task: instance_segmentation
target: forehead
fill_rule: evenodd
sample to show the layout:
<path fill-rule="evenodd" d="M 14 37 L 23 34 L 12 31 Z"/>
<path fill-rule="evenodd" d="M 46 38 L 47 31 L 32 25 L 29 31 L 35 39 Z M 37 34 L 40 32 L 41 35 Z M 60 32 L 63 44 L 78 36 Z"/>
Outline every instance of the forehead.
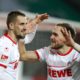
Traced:
<path fill-rule="evenodd" d="M 58 33 L 61 32 L 62 27 L 60 26 L 54 26 L 52 30 L 52 32 Z"/>
<path fill-rule="evenodd" d="M 28 22 L 29 18 L 25 16 L 17 16 L 17 21 L 22 22 Z"/>

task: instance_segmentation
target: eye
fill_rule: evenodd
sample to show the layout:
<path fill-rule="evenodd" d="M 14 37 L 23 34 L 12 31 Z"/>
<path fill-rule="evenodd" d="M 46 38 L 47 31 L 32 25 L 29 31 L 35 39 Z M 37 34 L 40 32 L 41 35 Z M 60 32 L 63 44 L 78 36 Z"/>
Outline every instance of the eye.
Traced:
<path fill-rule="evenodd" d="M 20 23 L 20 25 L 24 25 L 24 23 Z"/>
<path fill-rule="evenodd" d="M 52 35 L 57 36 L 59 35 L 56 33 L 52 33 Z"/>

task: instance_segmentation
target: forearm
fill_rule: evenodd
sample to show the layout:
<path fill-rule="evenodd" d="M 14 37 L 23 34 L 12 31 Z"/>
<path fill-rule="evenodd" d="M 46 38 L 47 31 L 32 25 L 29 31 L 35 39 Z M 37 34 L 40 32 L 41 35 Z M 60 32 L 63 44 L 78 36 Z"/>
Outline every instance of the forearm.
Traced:
<path fill-rule="evenodd" d="M 18 47 L 20 55 L 20 60 L 27 59 L 27 57 L 26 52 L 27 54 L 25 46 L 24 41 L 19 40 L 18 43 Z"/>
<path fill-rule="evenodd" d="M 20 56 L 20 60 L 22 61 L 26 61 L 30 60 L 28 61 L 33 60 L 31 61 L 35 60 L 38 60 L 37 56 L 34 51 L 27 51 L 25 47 L 25 45 L 23 41 L 19 40 L 18 45 Z"/>
<path fill-rule="evenodd" d="M 36 18 L 35 18 L 29 23 L 33 26 L 35 26 L 42 22 L 40 19 Z"/>
<path fill-rule="evenodd" d="M 20 59 L 20 61 L 28 61 L 28 59 L 27 52 L 22 42 L 21 44 L 20 42 L 19 47 Z"/>

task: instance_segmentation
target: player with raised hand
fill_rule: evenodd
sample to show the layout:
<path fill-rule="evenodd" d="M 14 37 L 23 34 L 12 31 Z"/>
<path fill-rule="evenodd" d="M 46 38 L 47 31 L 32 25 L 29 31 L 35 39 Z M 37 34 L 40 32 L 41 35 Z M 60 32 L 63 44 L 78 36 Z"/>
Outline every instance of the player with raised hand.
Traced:
<path fill-rule="evenodd" d="M 66 40 L 67 37 L 65 38 L 62 32 L 62 29 L 65 28 L 66 28 L 67 32 L 66 30 L 66 34 L 68 37 L 67 31 L 70 31 L 72 38 L 76 37 L 75 36 L 75 32 L 72 27 L 73 26 L 71 26 L 67 23 L 58 23 L 60 24 L 56 24 L 51 31 L 52 33 L 50 37 L 51 43 L 49 46 L 45 47 L 35 50 L 31 51 L 33 50 L 30 51 L 26 50 L 24 42 L 20 40 L 19 41 L 18 45 L 19 49 L 20 55 L 22 55 L 21 60 L 28 61 L 30 60 L 35 61 L 37 60 L 41 62 L 44 61 L 46 62 L 47 66 L 47 80 L 75 80 L 73 76 L 74 72 L 72 68 L 73 63 L 76 61 L 80 62 L 80 53 L 77 51 L 72 47 L 67 44 L 66 46 L 65 42 L 69 39 Z"/>

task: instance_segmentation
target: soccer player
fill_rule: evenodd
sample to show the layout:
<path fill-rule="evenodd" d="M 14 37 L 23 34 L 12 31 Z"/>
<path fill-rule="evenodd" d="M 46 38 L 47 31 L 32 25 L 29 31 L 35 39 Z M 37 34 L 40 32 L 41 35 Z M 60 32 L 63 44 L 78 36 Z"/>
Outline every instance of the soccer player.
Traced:
<path fill-rule="evenodd" d="M 18 41 L 21 37 L 22 40 L 25 36 L 25 35 L 30 33 L 34 31 L 33 27 L 34 27 L 38 24 L 49 17 L 48 16 L 47 14 L 43 14 L 37 15 L 31 22 L 29 19 L 25 14 L 19 11 L 12 11 L 8 14 L 7 19 L 7 23 L 6 21 L 8 29 L 6 33 L 4 33 L 4 35 L 0 37 L 0 80 L 16 80 L 17 74 L 16 75 L 19 61 L 20 59 L 21 61 L 23 56 L 19 54 L 18 45 Z"/>
<path fill-rule="evenodd" d="M 47 47 L 43 47 L 43 48 L 32 51 L 27 51 L 25 47 L 24 42 L 21 40 L 19 40 L 19 43 L 18 43 L 20 55 L 24 56 L 22 58 L 22 60 L 28 61 L 26 60 L 39 60 L 41 63 L 41 61 L 45 61 L 47 64 L 47 73 L 48 75 L 47 80 L 74 80 L 73 75 L 73 71 L 71 67 L 74 62 L 76 61 L 80 61 L 80 53 L 76 51 L 76 50 L 69 46 L 68 46 L 64 43 L 66 40 L 62 32 L 62 28 L 66 28 L 66 30 L 71 32 L 71 35 L 73 39 L 75 36 L 75 32 L 74 30 L 69 24 L 65 23 L 58 23 L 60 24 L 56 24 L 54 28 L 53 26 L 51 37 L 50 35 L 51 44 Z"/>

